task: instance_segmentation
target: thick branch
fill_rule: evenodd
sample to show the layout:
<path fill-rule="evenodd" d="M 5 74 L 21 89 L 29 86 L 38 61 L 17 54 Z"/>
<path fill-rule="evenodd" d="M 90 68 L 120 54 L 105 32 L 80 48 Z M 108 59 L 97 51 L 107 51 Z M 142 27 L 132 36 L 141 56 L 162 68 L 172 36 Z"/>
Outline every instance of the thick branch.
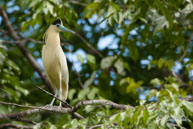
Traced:
<path fill-rule="evenodd" d="M 53 92 L 53 90 L 48 80 L 45 75 L 41 70 L 39 66 L 36 62 L 32 55 L 31 55 L 25 47 L 26 46 L 22 45 L 22 41 L 19 38 L 13 27 L 10 22 L 8 17 L 7 14 L 4 9 L 0 6 L 0 12 L 3 18 L 6 25 L 11 36 L 15 41 L 16 42 L 20 42 L 16 44 L 17 46 L 25 57 L 26 57 L 35 70 L 37 71 L 41 78 L 51 91 Z"/>
<path fill-rule="evenodd" d="M 71 109 L 69 108 L 61 108 L 63 107 L 59 108 L 58 106 L 47 106 L 43 107 L 45 106 L 41 107 L 27 106 L 26 106 L 13 103 L 1 102 L 0 103 L 3 104 L 10 105 L 20 107 L 26 108 L 30 108 L 32 109 L 21 112 L 16 113 L 4 114 L 0 114 L 0 119 L 11 119 L 18 118 L 29 115 L 34 114 L 41 113 L 47 111 L 51 113 L 61 113 L 59 114 L 67 113 L 67 114 L 71 113 Z"/>
<path fill-rule="evenodd" d="M 75 111 L 82 107 L 82 106 L 87 105 L 107 105 L 112 107 L 113 108 L 124 110 L 131 108 L 133 107 L 129 105 L 118 104 L 107 100 L 84 100 L 86 101 L 82 101 L 78 103 L 73 107 L 72 106 L 73 111 Z"/>
<path fill-rule="evenodd" d="M 19 125 L 8 123 L 4 124 L 2 124 L 0 125 L 0 129 L 4 129 L 8 128 L 9 129 L 14 129 L 12 128 L 17 129 L 33 129 L 33 127 L 24 125 Z"/>
<path fill-rule="evenodd" d="M 27 110 L 22 112 L 7 114 L 0 114 L 0 119 L 16 119 L 25 116 L 29 115 L 34 114 L 45 112 L 54 113 L 64 114 L 64 113 L 68 114 L 72 114 L 74 116 L 79 119 L 83 119 L 83 117 L 77 113 L 74 112 L 83 106 L 88 105 L 98 105 L 96 104 L 104 105 L 108 105 L 112 107 L 113 108 L 124 110 L 131 108 L 133 107 L 129 105 L 124 105 L 115 103 L 110 101 L 104 100 L 85 100 L 80 102 L 73 107 L 72 108 L 66 108 L 55 106 L 46 106 L 42 107 L 28 106 L 21 105 L 13 103 L 4 102 L 0 102 L 2 104 L 15 106 L 25 108 L 30 108 L 30 110 Z"/>

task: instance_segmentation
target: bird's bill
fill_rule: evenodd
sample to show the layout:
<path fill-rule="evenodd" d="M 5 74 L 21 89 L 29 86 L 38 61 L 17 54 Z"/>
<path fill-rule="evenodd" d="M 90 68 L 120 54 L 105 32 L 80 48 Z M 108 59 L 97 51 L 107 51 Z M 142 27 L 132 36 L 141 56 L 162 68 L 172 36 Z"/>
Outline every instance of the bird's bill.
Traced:
<path fill-rule="evenodd" d="M 60 26 L 58 28 L 62 31 L 73 33 L 75 33 L 73 31 L 67 28 L 62 25 L 58 25 Z"/>

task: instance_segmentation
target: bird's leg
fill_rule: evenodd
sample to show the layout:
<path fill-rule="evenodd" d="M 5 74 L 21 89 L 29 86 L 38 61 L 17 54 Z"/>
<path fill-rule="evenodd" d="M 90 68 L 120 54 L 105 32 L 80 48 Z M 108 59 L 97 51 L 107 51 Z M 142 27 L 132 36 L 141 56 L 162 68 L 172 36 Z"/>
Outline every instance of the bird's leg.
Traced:
<path fill-rule="evenodd" d="M 59 93 L 59 97 L 62 101 L 62 78 L 60 73 L 60 84 Z M 59 107 L 62 107 L 62 102 L 60 100 Z"/>
<path fill-rule="evenodd" d="M 58 93 L 58 90 L 55 90 L 55 97 L 54 97 L 51 102 L 50 105 L 51 106 L 53 106 L 54 102 L 56 98 L 54 98 L 57 97 Z"/>

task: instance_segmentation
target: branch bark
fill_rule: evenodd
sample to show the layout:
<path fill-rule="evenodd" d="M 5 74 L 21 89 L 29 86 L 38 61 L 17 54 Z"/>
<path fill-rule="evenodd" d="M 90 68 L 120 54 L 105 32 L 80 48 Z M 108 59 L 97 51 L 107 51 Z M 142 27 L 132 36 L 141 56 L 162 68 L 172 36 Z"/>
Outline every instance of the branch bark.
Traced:
<path fill-rule="evenodd" d="M 193 32 L 190 37 L 187 41 L 187 43 L 188 43 L 186 48 L 183 54 L 179 59 L 178 61 L 181 62 L 185 57 L 187 55 L 188 49 L 189 48 L 193 37 Z"/>
<path fill-rule="evenodd" d="M 31 108 L 31 109 L 24 111 L 15 113 L 5 114 L 0 114 L 0 119 L 11 119 L 18 118 L 29 115 L 34 114 L 41 113 L 47 111 L 49 112 L 47 113 L 58 113 L 62 114 L 67 113 L 67 114 L 71 113 L 71 109 L 69 108 L 61 108 L 63 107 L 59 108 L 58 106 L 48 106 L 50 105 L 46 106 L 38 107 L 30 106 L 26 106 L 13 103 L 4 102 L 0 102 L 2 104 L 15 106 L 25 108 Z"/>
<path fill-rule="evenodd" d="M 107 100 L 84 100 L 86 101 L 81 101 L 78 103 L 73 107 L 72 108 L 73 111 L 75 111 L 82 107 L 82 106 L 87 105 L 105 105 L 103 106 L 107 105 L 112 107 L 112 108 L 124 110 L 131 108 L 133 107 L 129 105 L 118 104 Z"/>
<path fill-rule="evenodd" d="M 45 112 L 51 113 L 68 114 L 75 114 L 74 116 L 79 119 L 83 119 L 83 117 L 77 113 L 75 111 L 79 109 L 83 106 L 88 105 L 96 105 L 98 104 L 106 106 L 107 105 L 112 107 L 113 108 L 124 110 L 131 108 L 133 107 L 129 105 L 118 104 L 107 100 L 84 100 L 86 101 L 81 101 L 71 108 L 66 108 L 55 106 L 49 106 L 51 105 L 39 107 L 31 106 L 20 105 L 15 103 L 4 102 L 0 102 L 1 104 L 15 106 L 23 108 L 31 108 L 28 110 L 16 113 L 4 114 L 0 114 L 0 120 L 3 119 L 15 119 L 23 117 L 28 115 L 40 113 Z"/>
<path fill-rule="evenodd" d="M 19 125 L 8 123 L 4 124 L 2 124 L 0 125 L 0 129 L 33 129 L 33 127 L 24 125 Z"/>
<path fill-rule="evenodd" d="M 53 91 L 53 89 L 50 84 L 44 73 L 42 72 L 39 66 L 36 62 L 32 55 L 31 55 L 22 43 L 23 42 L 19 37 L 12 26 L 7 14 L 3 8 L 4 7 L 0 6 L 0 12 L 3 18 L 4 22 L 6 25 L 8 29 L 8 31 L 10 35 L 14 40 L 14 41 L 19 43 L 16 43 L 17 46 L 25 57 L 26 57 L 34 69 L 36 70 L 43 81 L 48 87 L 51 91 L 52 93 Z"/>

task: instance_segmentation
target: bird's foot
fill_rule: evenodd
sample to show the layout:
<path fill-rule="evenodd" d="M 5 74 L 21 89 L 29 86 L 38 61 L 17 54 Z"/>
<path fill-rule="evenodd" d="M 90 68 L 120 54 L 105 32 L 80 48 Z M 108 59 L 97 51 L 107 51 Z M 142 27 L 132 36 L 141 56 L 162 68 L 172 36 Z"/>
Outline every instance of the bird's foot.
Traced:
<path fill-rule="evenodd" d="M 60 100 L 59 105 L 60 109 L 62 106 L 62 102 Z"/>
<path fill-rule="evenodd" d="M 61 102 L 60 101 L 58 108 L 58 110 L 61 110 L 62 106 Z"/>
<path fill-rule="evenodd" d="M 53 98 L 50 104 L 50 106 L 54 106 L 53 105 L 55 101 L 55 98 Z"/>
<path fill-rule="evenodd" d="M 44 106 L 45 108 L 50 107 L 54 105 L 47 104 Z"/>

